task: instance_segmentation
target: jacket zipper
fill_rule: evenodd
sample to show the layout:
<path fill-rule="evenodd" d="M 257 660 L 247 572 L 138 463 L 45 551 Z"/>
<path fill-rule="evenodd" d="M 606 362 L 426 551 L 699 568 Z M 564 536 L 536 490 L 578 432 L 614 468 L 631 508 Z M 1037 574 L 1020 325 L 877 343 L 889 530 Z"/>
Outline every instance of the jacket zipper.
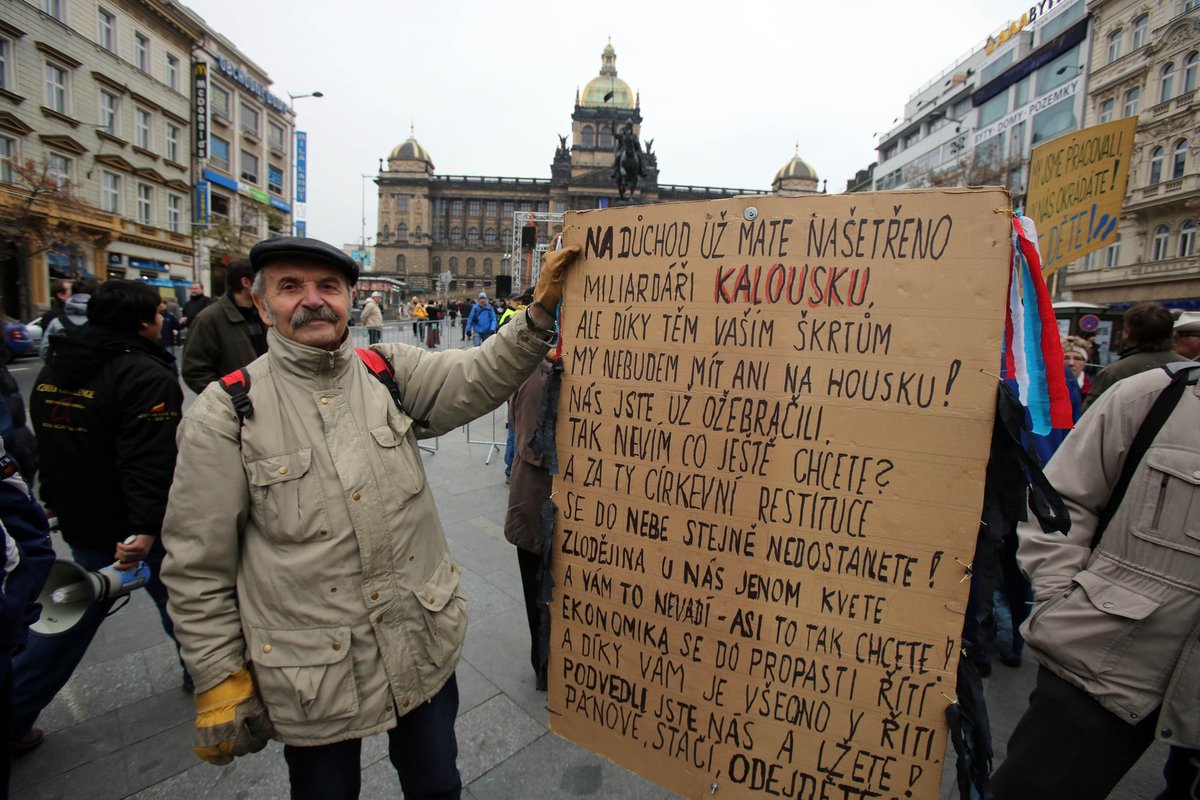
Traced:
<path fill-rule="evenodd" d="M 1160 489 L 1158 496 L 1155 512 L 1153 517 L 1152 526 L 1153 529 L 1158 529 L 1165 501 L 1166 491 L 1169 479 L 1168 475 L 1164 474 L 1161 480 Z"/>

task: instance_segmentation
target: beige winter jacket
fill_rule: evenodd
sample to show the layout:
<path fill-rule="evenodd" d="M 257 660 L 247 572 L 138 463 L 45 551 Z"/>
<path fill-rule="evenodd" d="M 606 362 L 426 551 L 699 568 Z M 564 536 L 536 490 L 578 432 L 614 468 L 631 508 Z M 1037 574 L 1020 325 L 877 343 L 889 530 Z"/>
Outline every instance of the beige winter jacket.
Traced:
<path fill-rule="evenodd" d="M 374 346 L 393 366 L 407 415 L 398 411 L 387 390 L 367 370 L 348 342 L 332 353 L 301 345 L 270 331 L 270 352 L 249 365 L 253 413 L 240 427 L 229 397 L 219 384 L 208 387 L 187 414 L 179 432 L 180 452 L 162 534 L 168 554 L 163 567 L 176 634 L 197 691 L 206 691 L 249 662 L 280 741 L 297 745 L 316 745 L 365 736 L 394 727 L 395 719 L 433 696 L 454 671 L 465 636 L 467 605 L 459 590 L 459 569 L 450 558 L 415 439 L 445 433 L 497 407 L 537 365 L 548 347 L 521 319 L 479 348 L 434 353 L 397 343 Z M 414 427 L 413 418 L 431 423 L 427 430 Z"/>
<path fill-rule="evenodd" d="M 1069 536 L 1043 532 L 1036 522 L 1020 526 L 1019 562 L 1033 584 L 1035 606 L 1022 631 L 1037 660 L 1060 677 L 1087 692 L 1110 711 L 1134 725 L 1162 704 L 1157 730 L 1159 740 L 1189 748 L 1200 748 L 1200 390 L 1189 386 L 1137 471 L 1097 550 L 1089 549 L 1099 517 L 1119 476 L 1127 449 L 1152 403 L 1170 379 L 1159 367 L 1118 382 L 1089 410 L 1052 459 L 1045 473 L 1067 503 L 1073 521 Z"/>
<path fill-rule="evenodd" d="M 360 324 L 365 327 L 381 327 L 383 323 L 383 317 L 380 309 L 374 298 L 368 298 L 362 308 L 360 318 Z"/>

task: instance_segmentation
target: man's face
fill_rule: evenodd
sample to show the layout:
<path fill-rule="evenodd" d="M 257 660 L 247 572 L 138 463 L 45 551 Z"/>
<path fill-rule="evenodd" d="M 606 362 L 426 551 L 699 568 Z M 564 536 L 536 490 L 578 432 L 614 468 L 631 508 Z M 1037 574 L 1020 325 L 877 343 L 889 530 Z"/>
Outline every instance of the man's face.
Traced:
<path fill-rule="evenodd" d="M 487 300 L 488 299 L 480 297 L 482 298 L 478 298 L 478 305 L 482 307 L 483 306 L 487 305 Z"/>
<path fill-rule="evenodd" d="M 1175 332 L 1173 337 L 1174 347 L 1174 351 L 1179 355 L 1190 360 L 1197 360 L 1200 356 L 1200 332 Z"/>
<path fill-rule="evenodd" d="M 302 344 L 333 351 L 342 343 L 348 328 L 350 301 L 349 287 L 343 273 L 333 267 L 309 262 L 300 263 L 280 262 L 263 267 L 265 298 L 255 295 L 254 299 L 264 323 L 275 328 L 284 337 Z"/>
<path fill-rule="evenodd" d="M 190 290 L 190 295 L 193 297 L 197 297 L 203 295 L 203 288 L 200 283 L 196 282 L 191 285 Z"/>
<path fill-rule="evenodd" d="M 71 297 L 72 292 L 70 284 L 64 283 L 56 294 L 59 299 L 64 302 Z"/>
<path fill-rule="evenodd" d="M 165 307 L 165 303 L 160 303 L 159 309 L 157 310 L 154 323 L 142 323 L 143 326 L 139 332 L 139 335 L 151 341 L 157 342 L 161 339 L 163 323 L 163 319 L 162 312 Z"/>

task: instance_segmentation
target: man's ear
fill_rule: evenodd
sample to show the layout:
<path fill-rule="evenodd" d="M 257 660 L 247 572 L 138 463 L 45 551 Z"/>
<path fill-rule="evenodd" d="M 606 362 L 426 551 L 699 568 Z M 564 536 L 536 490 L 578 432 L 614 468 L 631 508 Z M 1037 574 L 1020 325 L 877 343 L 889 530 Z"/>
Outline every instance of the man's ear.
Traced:
<path fill-rule="evenodd" d="M 260 316 L 260 318 L 264 325 L 268 327 L 273 327 L 274 322 L 269 313 L 264 300 L 254 293 L 251 296 Z"/>

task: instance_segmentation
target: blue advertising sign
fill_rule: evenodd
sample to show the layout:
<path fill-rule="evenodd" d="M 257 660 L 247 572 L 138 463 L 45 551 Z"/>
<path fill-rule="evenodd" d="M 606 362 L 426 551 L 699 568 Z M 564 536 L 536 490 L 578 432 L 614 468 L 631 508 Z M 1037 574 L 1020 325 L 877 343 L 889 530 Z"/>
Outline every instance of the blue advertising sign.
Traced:
<path fill-rule="evenodd" d="M 210 219 L 210 203 L 211 193 L 210 184 L 206 181 L 198 181 L 195 186 L 195 196 L 194 203 L 195 217 L 194 221 L 197 226 L 204 227 L 208 227 Z"/>
<path fill-rule="evenodd" d="M 305 203 L 307 199 L 306 194 L 306 167 L 307 137 L 305 131 L 296 131 L 296 156 L 295 199 L 297 203 Z"/>
<path fill-rule="evenodd" d="M 296 231 L 296 235 L 300 237 L 306 237 L 306 221 L 298 221 L 295 223 Z"/>

